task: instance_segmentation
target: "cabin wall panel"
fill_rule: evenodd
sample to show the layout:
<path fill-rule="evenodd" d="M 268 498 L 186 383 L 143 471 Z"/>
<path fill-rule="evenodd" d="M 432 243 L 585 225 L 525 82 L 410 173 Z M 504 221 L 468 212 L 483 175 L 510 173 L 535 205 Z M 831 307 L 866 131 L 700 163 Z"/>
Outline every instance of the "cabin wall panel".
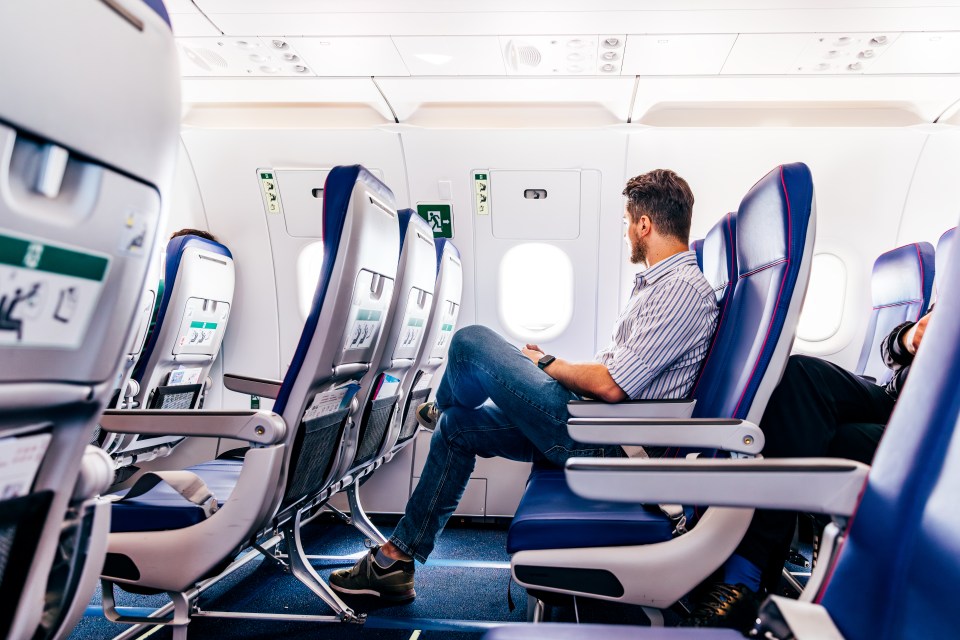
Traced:
<path fill-rule="evenodd" d="M 406 176 L 397 134 L 375 130 L 223 129 L 185 129 L 182 136 L 200 184 L 210 229 L 233 251 L 237 273 L 237 291 L 230 325 L 223 344 L 224 372 L 279 379 L 283 377 L 295 350 L 304 321 L 298 306 L 297 257 L 302 249 L 318 239 L 290 237 L 282 220 L 269 218 L 263 204 L 257 172 L 261 168 L 318 169 L 343 164 L 362 164 L 382 170 L 385 181 L 396 194 L 398 207 L 407 204 Z M 224 390 L 224 406 L 231 408 L 249 407 L 249 397 Z"/>
<path fill-rule="evenodd" d="M 616 296 L 622 234 L 622 197 L 626 136 L 621 132 L 598 130 L 439 130 L 411 129 L 401 132 L 410 182 L 411 204 L 440 201 L 440 182 L 450 182 L 455 236 L 453 240 L 464 258 L 464 294 L 459 326 L 476 323 L 479 319 L 502 331 L 497 318 L 497 269 L 478 272 L 477 265 L 490 263 L 477 254 L 478 248 L 498 251 L 528 240 L 496 239 L 490 231 L 492 216 L 478 216 L 474 207 L 473 170 L 517 170 L 535 172 L 578 169 L 581 176 L 599 172 L 599 195 L 580 209 L 579 236 L 575 239 L 528 239 L 532 242 L 541 241 L 582 256 L 574 264 L 574 271 L 594 272 L 598 283 L 575 291 L 574 310 L 588 319 L 540 346 L 559 356 L 579 361 L 591 360 L 599 344 L 605 343 L 617 312 Z M 514 512 L 530 465 L 495 459 L 479 459 L 472 477 L 487 479 L 487 515 L 508 515 Z M 418 477 L 429 439 L 419 438 L 417 444 L 417 459 L 412 473 Z M 478 245 L 480 228 L 486 228 L 484 243 Z"/>
<path fill-rule="evenodd" d="M 917 165 L 904 206 L 896 245 L 920 241 L 929 241 L 935 246 L 941 234 L 948 229 L 956 226 L 960 215 L 960 132 L 954 128 L 932 133 L 927 140 Z"/>
<path fill-rule="evenodd" d="M 649 128 L 632 135 L 627 164 L 629 176 L 659 167 L 670 167 L 688 180 L 695 196 L 692 237 L 700 239 L 725 212 L 735 210 L 743 196 L 758 179 L 778 164 L 802 160 L 811 167 L 816 191 L 817 217 L 816 251 L 833 252 L 845 262 L 848 275 L 846 307 L 839 332 L 823 343 L 795 343 L 794 351 L 824 356 L 847 368 L 855 367 L 870 310 L 869 276 L 874 258 L 880 253 L 896 245 L 899 220 L 914 169 L 926 134 L 913 129 L 875 128 L 813 128 L 657 129 Z M 621 296 L 628 295 L 633 273 L 625 267 L 621 279 Z"/>

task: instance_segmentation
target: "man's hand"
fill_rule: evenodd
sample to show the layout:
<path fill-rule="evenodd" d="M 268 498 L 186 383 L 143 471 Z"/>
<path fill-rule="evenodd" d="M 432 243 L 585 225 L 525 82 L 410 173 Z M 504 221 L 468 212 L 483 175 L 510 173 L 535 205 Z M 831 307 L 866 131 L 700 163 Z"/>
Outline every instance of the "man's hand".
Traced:
<path fill-rule="evenodd" d="M 545 354 L 538 345 L 532 344 L 527 344 L 525 348 L 521 349 L 522 353 L 536 365 Z"/>
<path fill-rule="evenodd" d="M 903 346 L 910 355 L 915 355 L 920 345 L 932 312 L 926 314 L 905 333 L 902 338 Z"/>

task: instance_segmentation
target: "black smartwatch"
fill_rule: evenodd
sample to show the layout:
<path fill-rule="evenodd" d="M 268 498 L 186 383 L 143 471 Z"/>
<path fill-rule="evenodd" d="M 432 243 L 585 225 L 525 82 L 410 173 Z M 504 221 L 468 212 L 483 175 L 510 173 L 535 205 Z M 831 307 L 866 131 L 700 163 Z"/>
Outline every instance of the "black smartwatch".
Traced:
<path fill-rule="evenodd" d="M 538 360 L 537 365 L 541 370 L 545 369 L 548 366 L 555 360 L 555 356 L 551 355 L 544 355 Z"/>

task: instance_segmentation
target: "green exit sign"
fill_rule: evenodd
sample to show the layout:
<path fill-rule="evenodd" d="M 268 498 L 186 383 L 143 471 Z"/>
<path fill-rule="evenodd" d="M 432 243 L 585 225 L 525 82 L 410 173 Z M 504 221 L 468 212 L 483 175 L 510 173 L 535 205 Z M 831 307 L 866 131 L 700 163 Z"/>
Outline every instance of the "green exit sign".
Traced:
<path fill-rule="evenodd" d="M 452 212 L 450 204 L 441 204 L 417 203 L 417 213 L 431 226 L 435 238 L 453 238 L 453 231 Z"/>

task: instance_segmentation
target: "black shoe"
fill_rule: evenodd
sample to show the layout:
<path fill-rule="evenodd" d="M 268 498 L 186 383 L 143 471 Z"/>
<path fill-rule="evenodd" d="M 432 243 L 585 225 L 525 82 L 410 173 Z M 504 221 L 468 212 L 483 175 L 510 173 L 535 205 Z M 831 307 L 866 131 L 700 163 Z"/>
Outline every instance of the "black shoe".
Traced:
<path fill-rule="evenodd" d="M 760 602 L 759 594 L 752 591 L 742 584 L 714 583 L 703 597 L 699 599 L 691 617 L 681 622 L 680 627 L 714 627 L 731 628 L 746 633 L 752 628 L 756 620 Z"/>
<path fill-rule="evenodd" d="M 374 547 L 351 568 L 339 570 L 332 573 L 329 579 L 330 588 L 342 594 L 372 596 L 385 600 L 399 603 L 413 600 L 416 595 L 414 588 L 414 561 L 395 560 L 387 567 L 381 567 L 375 560 L 379 547 Z"/>

